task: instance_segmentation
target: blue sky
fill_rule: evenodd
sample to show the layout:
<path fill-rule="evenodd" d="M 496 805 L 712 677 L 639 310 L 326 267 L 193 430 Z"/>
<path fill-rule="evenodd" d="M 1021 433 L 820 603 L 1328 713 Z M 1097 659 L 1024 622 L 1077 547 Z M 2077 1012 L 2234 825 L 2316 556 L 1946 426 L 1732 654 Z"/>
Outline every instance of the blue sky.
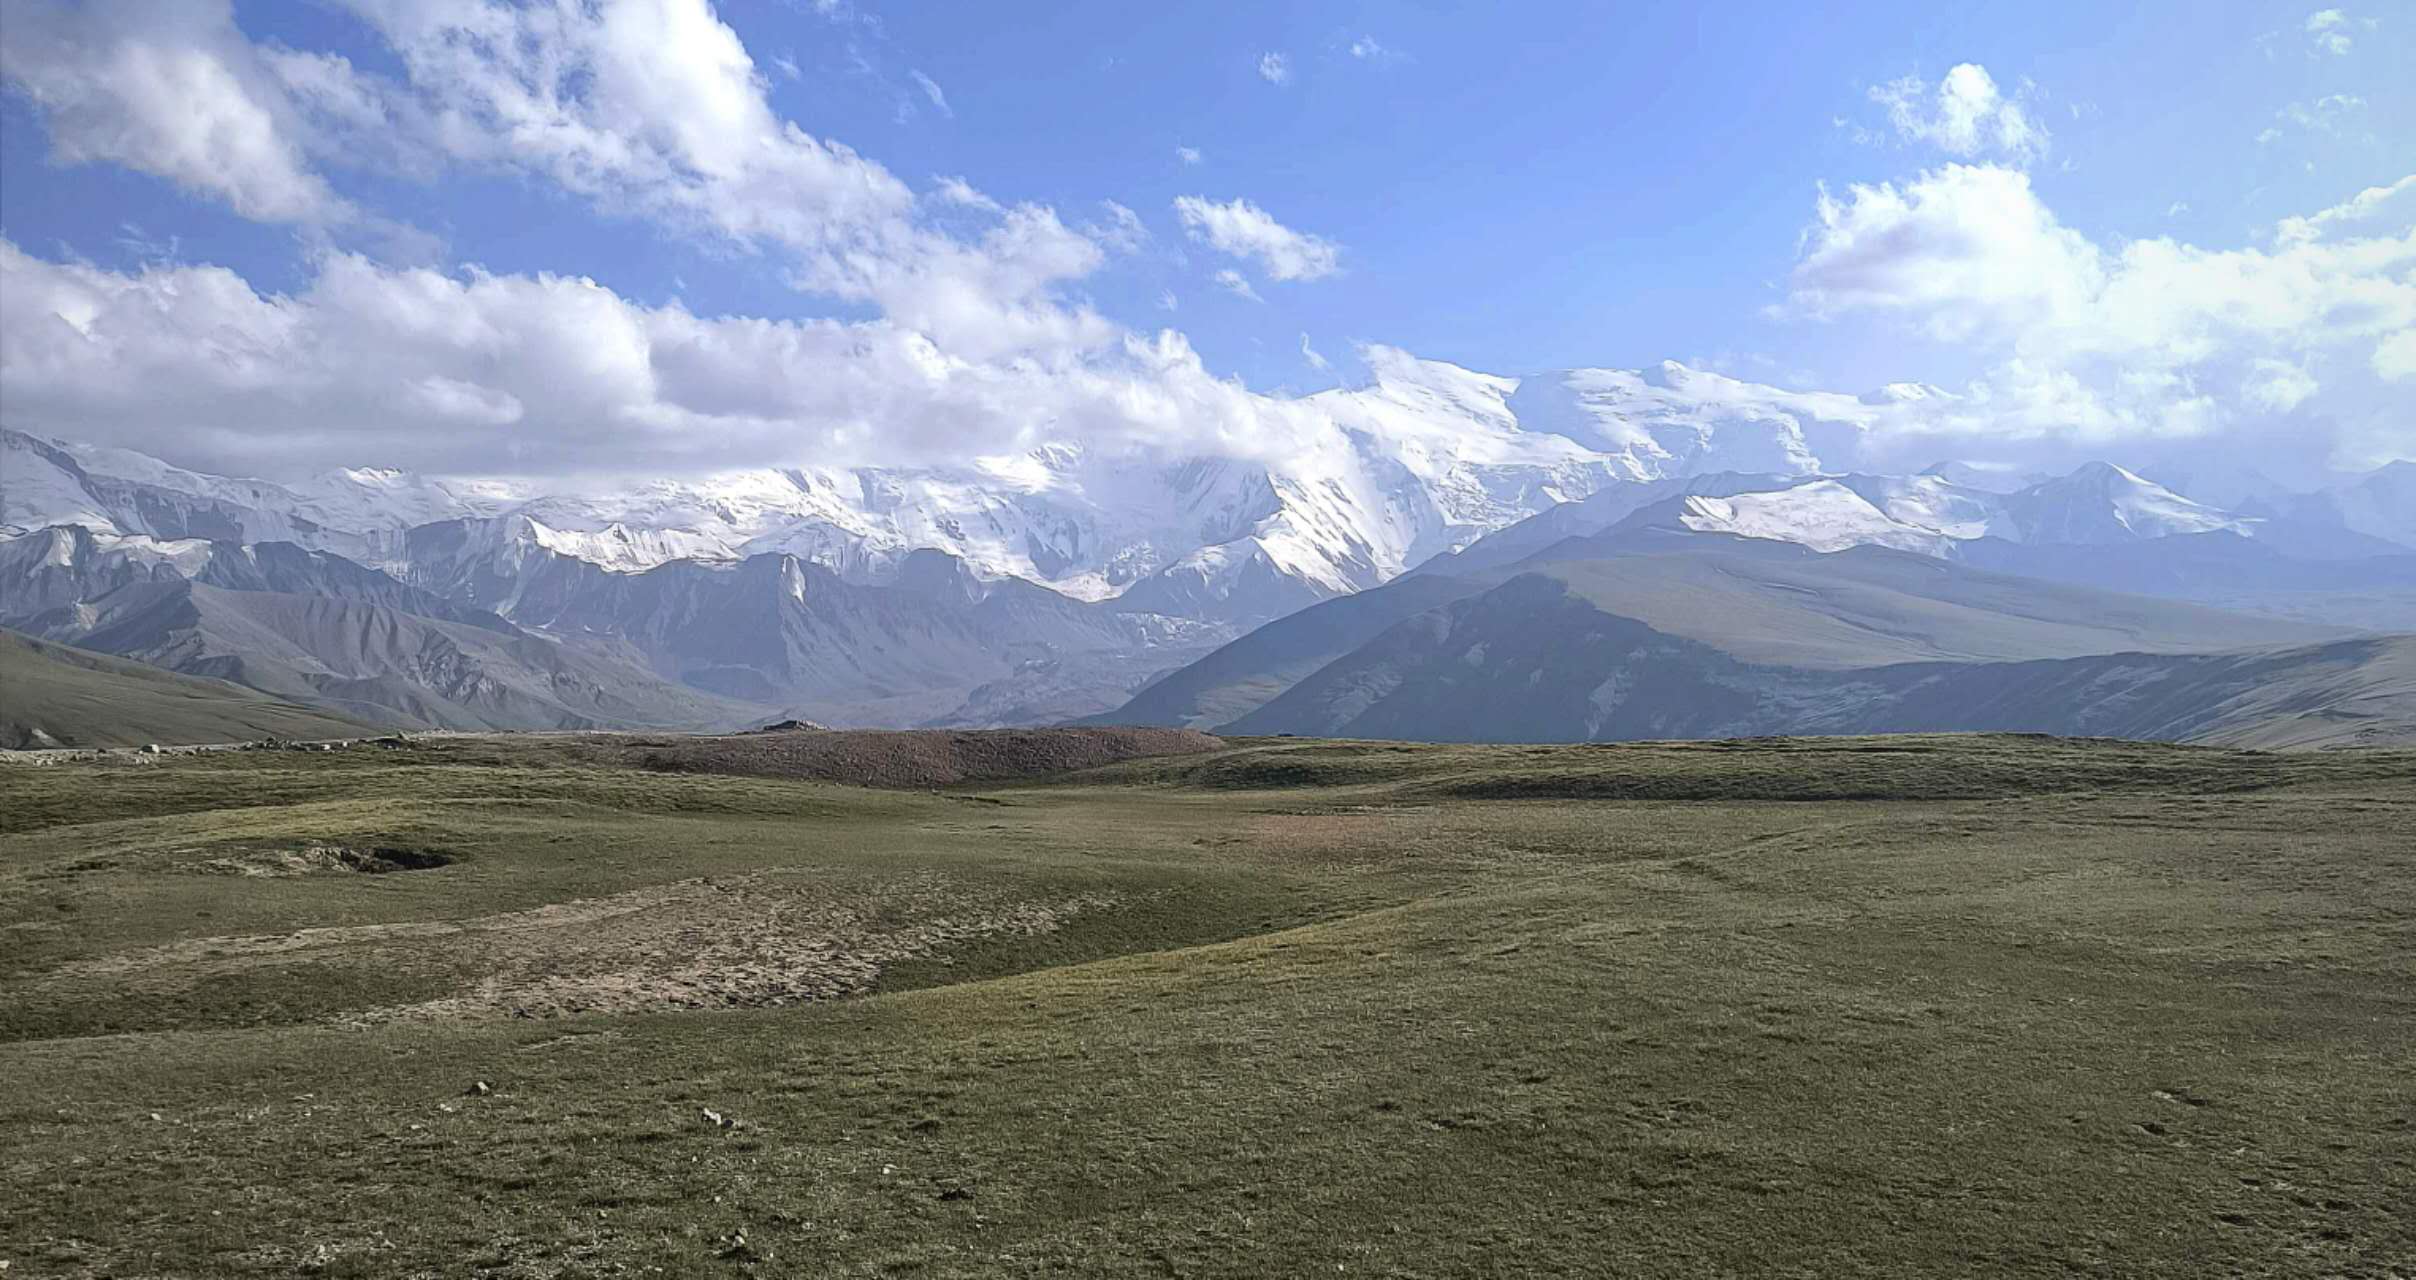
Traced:
<path fill-rule="evenodd" d="M 779 124 L 851 150 L 912 194 L 903 218 L 943 245 L 980 244 L 999 212 L 933 196 L 942 177 L 959 177 L 997 206 L 1033 205 L 1103 248 L 1096 261 L 1035 267 L 1041 283 L 1000 285 L 1003 306 L 1095 313 L 1105 326 L 1037 348 L 939 341 L 978 360 L 1092 360 L 1120 335 L 1179 329 L 1209 375 L 1265 392 L 1300 392 L 1363 376 L 1354 347 L 1373 342 L 1500 373 L 1680 359 L 1756 381 L 1857 392 L 1898 379 L 2009 392 L 2008 359 L 2035 375 L 2044 355 L 1957 326 L 1954 308 L 2010 306 L 1998 293 L 1962 300 L 1841 286 L 1820 267 L 1822 192 L 1863 213 L 1855 183 L 1910 191 L 1948 169 L 2018 176 L 2047 253 L 2075 235 L 2107 260 L 2139 241 L 2278 255 L 2277 228 L 2416 173 L 2416 12 L 2402 5 L 2186 4 L 1857 5 L 1850 17 L 1806 5 L 1064 4 L 1056 6 L 764 3 L 713 9 L 742 46 L 749 83 Z M 495 15 L 483 2 L 234 5 L 229 23 L 195 3 L 168 24 L 145 4 L 28 5 L 0 36 L 15 47 L 0 111 L 0 233 L 31 258 L 124 276 L 176 267 L 223 266 L 263 298 L 308 293 L 334 253 L 384 268 L 589 277 L 635 308 L 677 304 L 698 316 L 892 323 L 941 333 L 882 287 L 806 279 L 822 233 L 716 221 L 726 188 L 666 196 L 678 209 L 617 194 L 631 170 L 578 175 L 595 157 L 501 153 L 424 119 L 465 71 L 410 41 L 454 14 L 457 34 Z M 212 92 L 249 93 L 287 140 L 212 156 L 208 139 L 127 140 L 176 123 L 123 85 L 127 41 L 232 67 Z M 2364 396 L 2334 411 L 2344 461 L 2373 461 L 2416 390 L 2390 375 L 2390 321 L 2339 341 L 2376 347 L 2375 374 L 2318 380 L 2333 394 Z M 1307 266 L 1227 245 L 1177 213 L 1181 197 L 1248 206 L 1313 249 Z M 345 93 L 389 97 L 381 127 L 361 129 L 289 72 L 340 64 Z M 2279 361 L 2315 378 L 2331 333 L 2242 345 L 2240 371 Z M 2119 362 L 2125 341 L 2090 334 L 2055 344 L 2059 373 Z M 2366 241 L 2405 233 L 2416 199 L 2397 194 L 2357 221 Z M 2192 396 L 2108 410 L 2169 435 Z M 1947 90 L 1985 85 L 1973 128 L 1950 131 Z M 266 155 L 283 195 L 218 177 Z M 2093 284 L 2053 303 L 2063 316 L 2097 302 Z M 2029 272 L 2018 245 L 1980 275 Z M 2195 359 L 2176 366 L 2192 388 L 2218 379 Z M 2386 286 L 2410 280 L 2396 257 L 2370 272 Z M 691 51 L 665 42 L 632 55 L 678 60 Z M 75 404 L 49 385 L 26 402 Z M 1996 234 L 1958 224 L 1945 241 Z M 1248 299 L 1216 283 L 1239 271 Z M 2157 321 L 2192 336 L 2202 320 Z M 744 199 L 786 202 L 756 183 Z"/>

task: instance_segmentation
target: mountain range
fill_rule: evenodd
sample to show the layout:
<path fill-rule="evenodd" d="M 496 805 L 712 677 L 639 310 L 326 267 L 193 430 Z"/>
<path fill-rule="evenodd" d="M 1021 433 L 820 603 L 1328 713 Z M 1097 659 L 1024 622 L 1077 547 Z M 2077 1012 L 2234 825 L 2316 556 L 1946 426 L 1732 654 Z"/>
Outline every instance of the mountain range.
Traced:
<path fill-rule="evenodd" d="M 1057 444 L 937 469 L 790 469 L 544 490 L 516 480 L 435 478 L 365 467 L 284 483 L 197 474 L 143 454 L 0 430 L 0 627 L 380 724 L 456 728 L 724 727 L 794 716 L 839 724 L 980 725 L 1092 720 L 1416 736 L 1865 729 L 1957 704 L 1972 687 L 1915 668 L 2284 651 L 2336 668 L 2359 635 L 2416 629 L 2416 464 L 2401 462 L 2337 488 L 2217 509 L 2109 462 L 2043 478 L 1953 462 L 1911 476 L 1832 471 L 1891 406 L 1931 393 L 1905 384 L 1861 397 L 1781 391 L 1676 366 L 1504 378 L 1379 351 L 1371 384 L 1312 397 L 1344 431 L 1333 446 L 1275 457 L 1147 458 Z M 1517 715 L 1491 664 L 1516 650 L 1527 689 L 1559 701 L 1553 717 Z M 1417 691 L 1442 675 L 1495 719 L 1481 724 Z M 1701 680 L 1759 690 L 1753 713 L 1726 714 Z M 2125 733 L 2216 732 L 2182 717 L 2116 724 Z M 1621 708 L 1591 718 L 1572 709 L 1608 687 Z M 1631 671 L 1587 645 L 1659 655 Z M 1647 686 L 1696 711 L 1645 713 Z M 1548 619 L 1599 639 L 1551 638 Z"/>

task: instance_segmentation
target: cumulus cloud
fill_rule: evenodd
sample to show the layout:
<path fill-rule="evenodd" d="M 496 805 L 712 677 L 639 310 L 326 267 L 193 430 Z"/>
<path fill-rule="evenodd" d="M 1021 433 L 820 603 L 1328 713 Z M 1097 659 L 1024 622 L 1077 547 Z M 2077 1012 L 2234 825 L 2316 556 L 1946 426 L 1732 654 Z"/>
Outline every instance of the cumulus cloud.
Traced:
<path fill-rule="evenodd" d="M 2394 198 L 2416 193 L 2416 173 L 2387 185 L 2366 188 L 2347 201 L 2310 215 L 2288 217 L 2277 223 L 2275 239 L 2282 244 L 2306 243 L 2320 237 L 2328 226 L 2371 219 L 2379 215 Z"/>
<path fill-rule="evenodd" d="M 11 7 L 6 41 L 0 41 L 0 73 L 41 112 L 56 163 L 112 163 L 160 177 L 194 192 L 221 200 L 247 218 L 278 223 L 323 224 L 349 221 L 357 211 L 319 176 L 308 153 L 317 140 L 304 106 L 315 99 L 341 112 L 367 111 L 343 59 L 255 50 L 237 31 L 228 5 L 207 0 L 166 7 L 101 0 L 73 7 L 28 0 Z"/>
<path fill-rule="evenodd" d="M 2208 249 L 2161 237 L 2103 246 L 2060 222 L 2017 169 L 1949 164 L 1902 184 L 1854 185 L 1842 199 L 1823 191 L 1789 283 L 1798 310 L 1825 319 L 1860 312 L 1903 320 L 1938 340 L 1966 344 L 1991 362 L 1964 402 L 1958 429 L 1975 438 L 2061 440 L 2087 445 L 2258 437 L 2279 447 L 2323 440 L 2344 466 L 2408 453 L 2410 424 L 2360 365 L 2383 375 L 2398 366 L 2399 335 L 2416 326 L 2416 227 L 2363 239 L 2329 239 L 2323 231 L 2352 218 L 2329 211 L 2287 224 L 2274 249 Z M 2320 433 L 2279 421 L 2291 413 L 2319 413 Z M 2360 195 L 2342 209 L 2372 210 L 2389 197 Z"/>
<path fill-rule="evenodd" d="M 878 319 L 862 323 L 695 317 L 676 307 L 648 310 L 583 279 L 399 270 L 347 253 L 320 253 L 310 285 L 291 295 L 264 294 L 225 270 L 160 266 L 122 275 L 6 249 L 4 377 L 12 423 L 141 445 L 164 424 L 192 425 L 196 459 L 327 463 L 402 450 L 439 469 L 556 468 L 660 453 L 666 466 L 849 456 L 950 457 L 1010 447 L 1032 434 L 1250 452 L 1291 412 L 1206 374 L 1179 334 L 1132 334 L 1063 289 L 1147 239 L 1138 215 L 1113 201 L 1076 226 L 1045 205 L 1004 203 L 951 176 L 920 197 L 880 164 L 778 117 L 755 61 L 704 0 L 513 4 L 489 0 L 341 0 L 386 47 L 392 72 L 361 73 L 339 58 L 248 44 L 221 3 L 135 8 L 104 0 L 92 6 L 11 10 L 5 72 L 40 108 L 60 159 L 105 161 L 161 173 L 260 221 L 331 222 L 361 217 L 327 182 L 330 167 L 362 167 L 419 179 L 483 172 L 529 179 L 665 233 L 767 258 L 768 270 L 802 290 L 869 304 Z"/>
<path fill-rule="evenodd" d="M 1864 308 L 1917 312 L 1941 340 L 1966 340 L 1981 326 L 2072 312 L 2102 287 L 2102 267 L 2095 245 L 2059 223 L 2034 193 L 2028 175 L 2004 166 L 1948 165 L 1907 184 L 1853 185 L 1842 199 L 1822 189 L 1816 204 L 1816 219 L 1790 281 L 1797 305 L 1821 317 Z"/>
<path fill-rule="evenodd" d="M 1262 55 L 1257 64 L 1258 75 L 1271 84 L 1282 85 L 1289 82 L 1291 75 L 1290 59 L 1285 54 L 1278 52 L 1269 52 Z"/>
<path fill-rule="evenodd" d="M 420 139 L 450 163 L 518 172 L 542 178 L 614 212 L 643 216 L 744 244 L 839 253 L 890 231 L 913 207 L 912 193 L 887 170 L 843 145 L 820 139 L 778 118 L 768 103 L 765 83 L 736 35 L 703 0 L 644 0 L 592 8 L 568 4 L 519 6 L 484 0 L 343 0 L 380 35 L 401 62 L 408 82 L 387 87 L 417 120 Z"/>
<path fill-rule="evenodd" d="M 1928 143 L 1949 154 L 1967 158 L 1993 154 L 2017 163 L 2029 163 L 2045 152 L 2051 139 L 2046 127 L 2025 107 L 2020 95 L 2006 96 L 1983 66 L 1967 62 L 1953 67 L 1934 89 L 1919 77 L 1909 76 L 1870 88 L 1869 98 L 1886 109 L 1891 125 L 1902 140 Z"/>
<path fill-rule="evenodd" d="M 1284 226 L 1260 207 L 1242 198 L 1219 204 L 1198 196 L 1182 196 L 1173 201 L 1176 214 L 1194 240 L 1228 255 L 1257 261 L 1269 278 L 1279 281 L 1314 280 L 1336 274 L 1340 247 L 1328 240 Z"/>
<path fill-rule="evenodd" d="M 161 423 L 176 423 L 183 457 L 237 473 L 287 473 L 374 458 L 442 473 L 654 472 L 793 463 L 922 462 L 1027 448 L 1046 439 L 1082 439 L 1110 447 L 1262 458 L 1322 446 L 1331 426 L 1306 406 L 1258 395 L 1209 373 L 1180 334 L 1122 335 L 1095 357 L 1064 363 L 969 360 L 894 322 L 700 317 L 677 305 L 642 307 L 587 279 L 389 268 L 351 254 L 330 255 L 300 293 L 267 295 L 222 267 L 156 266 L 126 273 L 36 258 L 0 239 L 0 392 L 17 427 L 153 448 Z"/>
<path fill-rule="evenodd" d="M 930 204 L 991 214 L 996 224 L 970 236 L 935 228 L 915 194 L 889 170 L 840 143 L 811 135 L 773 112 L 764 75 L 706 0 L 629 0 L 607 5 L 456 0 L 342 0 L 386 45 L 401 75 L 368 74 L 335 57 L 249 44 L 222 3 L 161 6 L 106 0 L 84 8 L 11 11 L 6 74 L 40 105 L 60 159 L 109 161 L 162 174 L 263 221 L 376 225 L 329 187 L 329 167 L 362 167 L 426 178 L 467 170 L 527 176 L 586 200 L 603 215 L 646 219 L 672 234 L 779 257 L 778 275 L 801 289 L 862 303 L 977 359 L 1020 352 L 1064 353 L 1114 342 L 1117 329 L 1058 291 L 1136 241 L 1137 222 L 1128 218 L 1070 228 L 1046 206 L 1003 207 L 960 182 L 940 184 Z M 938 85 L 917 75 L 934 107 L 947 105 Z"/>

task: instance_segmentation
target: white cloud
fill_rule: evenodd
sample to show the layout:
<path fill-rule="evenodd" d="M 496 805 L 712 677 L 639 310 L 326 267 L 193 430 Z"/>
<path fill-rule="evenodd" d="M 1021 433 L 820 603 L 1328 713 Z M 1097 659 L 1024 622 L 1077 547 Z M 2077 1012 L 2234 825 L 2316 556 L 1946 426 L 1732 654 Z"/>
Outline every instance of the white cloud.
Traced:
<path fill-rule="evenodd" d="M 2016 169 L 1949 164 L 1906 183 L 1851 187 L 1842 200 L 1823 191 L 1790 284 L 1793 305 L 1816 318 L 1865 313 L 1901 318 L 1938 340 L 1964 344 L 1992 363 L 1967 396 L 1960 429 L 1976 436 L 2106 445 L 2217 437 L 2326 452 L 2346 465 L 2408 453 L 2410 425 L 2375 382 L 2338 372 L 2368 363 L 2379 373 L 2397 367 L 2399 334 L 2416 325 L 2416 228 L 2361 240 L 2282 239 L 2274 250 L 2201 248 L 2161 237 L 2102 247 L 2059 221 Z M 2273 419 L 2292 411 L 2315 415 L 2321 429 Z M 2334 370 L 2319 381 L 2311 371 L 2321 364 Z"/>
<path fill-rule="evenodd" d="M 2320 237 L 2327 226 L 2340 223 L 2362 221 L 2375 217 L 2393 198 L 2416 191 L 2416 173 L 2385 186 L 2368 187 L 2343 203 L 2309 215 L 2285 218 L 2276 225 L 2275 239 L 2284 245 L 2310 242 Z"/>
<path fill-rule="evenodd" d="M 2176 201 L 2169 205 L 2165 215 L 2169 218 L 2177 217 L 2190 211 L 2188 202 Z"/>
<path fill-rule="evenodd" d="M 1171 290 L 1162 290 L 1156 303 L 1160 309 L 1169 312 L 1173 312 L 1179 309 L 1179 300 L 1176 294 Z"/>
<path fill-rule="evenodd" d="M 1203 154 L 1199 149 L 1188 146 L 1177 146 L 1174 151 L 1179 162 L 1186 166 L 1196 166 L 1202 164 L 1204 159 Z"/>
<path fill-rule="evenodd" d="M 2349 121 L 2364 110 L 2366 103 L 2362 97 L 2344 94 L 2330 94 L 2305 103 L 2293 102 L 2278 110 L 2276 117 L 2311 133 L 2338 134 Z M 2278 132 L 2269 128 L 2266 134 L 2278 136 Z M 2268 140 L 2262 134 L 2259 141 Z"/>
<path fill-rule="evenodd" d="M 2018 163 L 2031 163 L 2048 149 L 2050 133 L 2025 107 L 2019 95 L 2007 97 L 1982 65 L 1967 63 L 1954 66 L 1933 90 L 1918 77 L 1909 76 L 1870 88 L 1869 98 L 1887 109 L 1890 122 L 1902 140 L 1927 142 L 1950 155 L 1969 158 L 1992 153 Z"/>
<path fill-rule="evenodd" d="M 2390 336 L 2377 346 L 2371 359 L 2371 365 L 2378 376 L 2391 381 L 2416 380 L 2416 328 L 2410 328 Z"/>
<path fill-rule="evenodd" d="M 1229 268 L 1223 268 L 1215 272 L 1212 279 L 1215 284 L 1239 297 L 1255 302 L 1262 301 L 1249 280 L 1236 270 Z"/>
<path fill-rule="evenodd" d="M 1121 252 L 1135 251 L 1150 237 L 1138 214 L 1130 208 L 1112 200 L 1102 200 L 1100 206 L 1107 219 L 1104 223 L 1087 225 L 1083 230 L 1086 236 L 1106 248 Z"/>
<path fill-rule="evenodd" d="M 935 179 L 934 196 L 942 202 L 996 214 L 1005 212 L 995 200 L 971 186 L 964 178 L 956 176 L 940 176 Z"/>
<path fill-rule="evenodd" d="M 1398 51 L 1383 44 L 1371 35 L 1361 35 L 1348 46 L 1348 53 L 1354 59 L 1380 66 L 1386 66 L 1401 60 L 1405 56 Z"/>
<path fill-rule="evenodd" d="M 1073 227 L 1047 206 L 1003 203 L 951 176 L 920 198 L 882 165 L 778 117 L 757 64 L 704 0 L 520 5 L 486 0 L 344 0 L 389 52 L 396 74 L 361 74 L 339 59 L 246 43 L 222 7 L 170 6 L 142 22 L 109 0 L 84 10 L 11 10 L 8 78 L 39 100 L 61 158 L 111 161 L 163 174 L 264 222 L 357 219 L 323 177 L 331 165 L 433 179 L 470 171 L 536 180 L 613 215 L 768 260 L 766 269 L 802 288 L 872 305 L 879 318 L 863 322 L 700 319 L 677 307 L 645 309 L 585 280 L 397 270 L 345 253 L 321 253 L 311 283 L 291 296 L 264 295 L 225 270 L 162 266 L 124 275 L 36 259 L 7 244 L 0 378 L 13 424 L 141 445 L 165 423 L 194 424 L 194 455 L 257 469 L 406 453 L 437 469 L 555 469 L 660 456 L 704 465 L 889 453 L 925 459 L 1009 448 L 1032 434 L 1227 452 L 1300 447 L 1297 412 L 1206 374 L 1180 334 L 1135 335 L 1060 290 L 1147 238 L 1133 210 L 1103 201 L 1099 219 Z"/>
<path fill-rule="evenodd" d="M 940 85 L 920 70 L 910 70 L 909 76 L 925 95 L 933 107 L 939 111 L 943 116 L 953 118 L 954 113 Z"/>
<path fill-rule="evenodd" d="M 1330 370 L 1331 365 L 1329 360 L 1313 348 L 1309 335 L 1305 331 L 1300 334 L 1299 349 L 1304 360 L 1312 369 L 1322 372 Z"/>
<path fill-rule="evenodd" d="M 1331 425 L 1309 407 L 1252 393 L 1207 371 L 1180 334 L 1125 335 L 1080 361 L 971 361 L 894 322 L 700 317 L 677 305 L 642 307 L 587 279 L 387 268 L 351 254 L 330 254 L 301 292 L 263 295 L 235 273 L 209 266 L 157 266 L 124 273 L 36 258 L 0 239 L 0 389 L 13 426 L 157 449 L 161 423 L 175 423 L 182 457 L 239 474 L 290 474 L 372 458 L 440 473 L 676 472 L 750 465 L 949 461 L 1061 439 L 1173 453 L 1262 458 L 1331 443 Z"/>
<path fill-rule="evenodd" d="M 2264 357 L 2249 359 L 2247 372 L 2242 383 L 2243 393 L 2252 405 L 2276 413 L 2289 413 L 2318 392 L 2319 384 L 2305 369 L 2288 361 Z"/>
<path fill-rule="evenodd" d="M 2061 226 L 2033 193 L 2028 176 L 2012 168 L 1958 165 L 1944 167 L 1906 185 L 1854 185 L 1842 200 L 1823 190 L 1816 204 L 1816 220 L 1790 281 L 1794 303 L 1819 316 L 1867 308 L 1920 312 L 1938 338 L 1951 341 L 1969 338 L 1977 327 L 2014 317 L 2065 314 L 2103 286 L 2097 249 L 2077 232 Z"/>
<path fill-rule="evenodd" d="M 1117 328 L 1057 291 L 1134 241 L 1135 220 L 1070 229 L 1043 205 L 1003 209 L 943 183 L 932 203 L 990 211 L 999 223 L 968 239 L 931 225 L 913 192 L 881 165 L 783 120 L 770 107 L 767 82 L 737 37 L 704 0 L 631 0 L 609 5 L 504 3 L 499 0 L 343 0 L 388 47 L 401 78 L 360 72 L 340 58 L 247 43 L 222 3 L 152 6 L 109 0 L 87 8 L 12 10 L 5 50 L 8 78 L 39 103 L 60 159 L 111 161 L 167 176 L 258 220 L 341 226 L 403 243 L 405 259 L 430 253 L 337 196 L 323 174 L 332 165 L 434 179 L 461 170 L 528 176 L 585 200 L 602 214 L 647 219 L 671 234 L 779 256 L 778 275 L 801 288 L 871 305 L 964 355 L 1080 351 L 1115 342 Z M 946 105 L 936 83 L 924 86 L 934 106 Z M 839 12 L 860 27 L 873 19 Z"/>
<path fill-rule="evenodd" d="M 113 163 L 157 176 L 222 201 L 247 218 L 278 223 L 327 224 L 349 221 L 356 211 L 317 174 L 307 152 L 310 124 L 270 55 L 254 50 L 238 32 L 224 0 L 155 6 L 110 1 L 63 8 L 43 0 L 24 0 L 11 6 L 5 40 L 0 40 L 0 73 L 40 110 L 55 160 L 63 164 Z M 290 55 L 299 78 L 315 77 L 325 91 L 346 67 L 342 60 Z"/>
<path fill-rule="evenodd" d="M 755 246 L 775 245 L 807 253 L 859 248 L 858 240 L 888 232 L 912 210 L 912 194 L 882 166 L 778 119 L 765 97 L 765 84 L 735 33 L 701 0 L 639 0 L 605 7 L 508 5 L 485 0 L 345 0 L 386 42 L 403 65 L 409 84 L 388 87 L 420 120 L 423 141 L 450 163 L 537 175 L 612 212 L 635 214 Z"/>
<path fill-rule="evenodd" d="M 1278 281 L 1315 280 L 1338 272 L 1339 246 L 1328 240 L 1284 226 L 1251 201 L 1239 198 L 1220 204 L 1198 196 L 1182 196 L 1173 201 L 1175 211 L 1193 239 L 1228 255 L 1256 260 L 1270 278 Z"/>
<path fill-rule="evenodd" d="M 1281 52 L 1269 52 L 1262 55 L 1257 65 L 1258 74 L 1269 83 L 1280 85 L 1287 84 L 1291 76 L 1291 69 L 1288 57 Z"/>
<path fill-rule="evenodd" d="M 2355 43 L 2346 30 L 2349 24 L 2348 17 L 2341 8 L 2318 10 L 2308 16 L 2303 26 L 2317 52 L 2338 56 L 2348 54 Z"/>

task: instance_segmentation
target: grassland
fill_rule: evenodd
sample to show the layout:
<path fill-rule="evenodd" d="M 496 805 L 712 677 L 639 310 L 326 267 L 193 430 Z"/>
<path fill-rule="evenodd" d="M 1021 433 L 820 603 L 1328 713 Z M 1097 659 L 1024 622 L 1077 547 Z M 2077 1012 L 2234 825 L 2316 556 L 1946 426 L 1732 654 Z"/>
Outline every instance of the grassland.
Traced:
<path fill-rule="evenodd" d="M 0 1256 L 17 1276 L 1855 1275 L 2404 1276 L 2416 1268 L 2416 754 L 2279 755 L 2001 736 L 1524 748 L 1264 741 L 1031 781 L 903 791 L 647 766 L 649 754 L 580 740 L 438 739 L 400 750 L 238 753 L 0 768 Z"/>

